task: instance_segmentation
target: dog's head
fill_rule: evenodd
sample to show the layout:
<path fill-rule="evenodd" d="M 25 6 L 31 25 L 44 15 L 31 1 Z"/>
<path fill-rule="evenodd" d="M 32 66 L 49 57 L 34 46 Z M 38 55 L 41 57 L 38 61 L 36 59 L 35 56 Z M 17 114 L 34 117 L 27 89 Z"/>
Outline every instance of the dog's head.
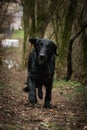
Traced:
<path fill-rule="evenodd" d="M 49 62 L 49 59 L 53 56 L 51 55 L 56 55 L 57 57 L 57 46 L 51 41 L 47 39 L 40 39 L 34 38 L 30 38 L 29 41 L 32 45 L 33 44 L 37 53 L 38 59 L 39 64 L 43 64 L 47 62 L 48 60 Z"/>

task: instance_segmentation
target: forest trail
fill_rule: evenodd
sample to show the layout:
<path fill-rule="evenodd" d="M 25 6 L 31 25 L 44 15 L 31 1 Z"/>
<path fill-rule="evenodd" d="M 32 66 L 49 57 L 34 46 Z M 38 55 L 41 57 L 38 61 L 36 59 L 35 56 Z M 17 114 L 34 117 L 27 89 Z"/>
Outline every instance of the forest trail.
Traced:
<path fill-rule="evenodd" d="M 85 101 L 83 101 L 81 95 L 76 96 L 73 87 L 74 89 L 74 85 L 70 86 L 70 83 L 69 85 L 64 83 L 61 85 L 60 84 L 53 88 L 52 95 L 52 105 L 55 106 L 50 109 L 44 109 L 43 106 L 43 100 L 39 100 L 38 98 L 38 105 L 34 106 L 30 106 L 32 105 L 28 103 L 28 94 L 24 93 L 23 90 L 26 80 L 27 72 L 25 71 L 10 71 L 2 69 L 1 71 L 0 69 L 0 130 L 86 130 L 87 128 L 87 111 Z M 81 101 L 80 99 L 81 97 Z"/>

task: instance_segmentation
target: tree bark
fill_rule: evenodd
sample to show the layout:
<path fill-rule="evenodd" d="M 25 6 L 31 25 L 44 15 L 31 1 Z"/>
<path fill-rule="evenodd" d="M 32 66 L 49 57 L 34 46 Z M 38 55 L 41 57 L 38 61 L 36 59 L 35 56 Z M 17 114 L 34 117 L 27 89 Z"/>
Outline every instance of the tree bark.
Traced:
<path fill-rule="evenodd" d="M 72 46 L 74 41 L 84 30 L 87 26 L 87 24 L 85 24 L 77 34 L 76 32 L 76 35 L 71 38 L 69 42 L 68 49 L 67 62 L 67 76 L 66 80 L 70 80 L 72 75 Z"/>
<path fill-rule="evenodd" d="M 24 38 L 23 47 L 23 51 L 22 64 L 23 68 L 26 64 L 27 54 L 28 50 L 27 52 L 28 48 L 28 45 L 29 41 L 28 43 L 29 35 L 29 1 L 25 1 L 23 5 L 23 15 L 24 29 Z"/>
<path fill-rule="evenodd" d="M 76 12 L 77 2 L 77 0 L 70 0 L 70 4 L 69 5 L 67 14 L 65 20 L 64 28 L 62 38 L 62 44 L 60 49 L 59 52 L 60 56 L 59 54 L 59 59 L 63 61 L 66 61 L 66 59 L 63 59 L 67 57 L 66 53 L 67 55 L 67 52 L 66 52 L 68 45 L 69 39 L 71 35 L 72 27 Z"/>

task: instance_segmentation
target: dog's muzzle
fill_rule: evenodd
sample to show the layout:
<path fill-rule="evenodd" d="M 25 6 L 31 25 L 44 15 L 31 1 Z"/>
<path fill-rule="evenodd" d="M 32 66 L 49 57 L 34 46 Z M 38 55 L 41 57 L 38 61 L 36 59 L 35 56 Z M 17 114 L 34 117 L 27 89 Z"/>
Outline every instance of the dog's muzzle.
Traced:
<path fill-rule="evenodd" d="M 39 64 L 44 64 L 46 62 L 46 58 L 45 55 L 41 54 L 40 53 L 38 60 L 39 60 Z"/>

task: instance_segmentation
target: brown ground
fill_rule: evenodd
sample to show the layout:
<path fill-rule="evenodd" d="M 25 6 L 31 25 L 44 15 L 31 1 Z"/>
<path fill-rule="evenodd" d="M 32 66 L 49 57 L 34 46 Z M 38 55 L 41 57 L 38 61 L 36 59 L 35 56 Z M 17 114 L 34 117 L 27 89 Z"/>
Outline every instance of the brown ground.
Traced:
<path fill-rule="evenodd" d="M 26 80 L 26 75 L 27 75 L 26 71 L 19 71 L 13 72 L 6 70 L 2 69 L 1 71 L 0 69 L 0 130 L 86 130 L 87 128 L 87 109 L 86 100 L 82 100 L 85 98 L 80 96 L 86 96 L 84 95 L 76 95 L 74 92 L 73 87 L 64 85 L 64 84 L 61 86 L 56 86 L 56 88 L 53 88 L 52 95 L 52 103 L 53 107 L 50 109 L 43 109 L 43 99 L 42 101 L 38 99 L 38 105 L 34 106 L 31 106 L 28 102 L 27 94 L 23 92 L 23 88 Z"/>

